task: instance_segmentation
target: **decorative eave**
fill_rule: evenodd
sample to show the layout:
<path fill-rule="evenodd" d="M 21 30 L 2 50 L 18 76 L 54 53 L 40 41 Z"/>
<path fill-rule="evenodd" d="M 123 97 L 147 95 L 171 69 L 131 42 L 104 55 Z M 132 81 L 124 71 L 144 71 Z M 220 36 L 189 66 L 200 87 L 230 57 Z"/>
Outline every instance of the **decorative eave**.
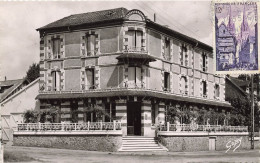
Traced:
<path fill-rule="evenodd" d="M 184 96 L 170 93 L 166 92 L 153 90 L 143 89 L 134 89 L 123 88 L 119 89 L 98 90 L 83 91 L 73 92 L 68 91 L 64 92 L 47 93 L 49 92 L 43 93 L 41 93 L 35 98 L 40 100 L 44 100 L 57 99 L 55 100 L 64 99 L 93 98 L 114 97 L 123 97 L 132 96 L 145 97 L 156 98 L 161 99 L 178 101 L 191 103 L 196 104 L 201 104 L 215 106 L 230 108 L 232 107 L 228 102 L 218 101 L 199 98 L 186 96 Z"/>
<path fill-rule="evenodd" d="M 138 62 L 147 63 L 156 61 L 157 60 L 153 57 L 147 54 L 130 53 L 124 53 L 115 58 L 118 59 L 119 61 L 128 62 L 126 63 L 131 62 Z"/>

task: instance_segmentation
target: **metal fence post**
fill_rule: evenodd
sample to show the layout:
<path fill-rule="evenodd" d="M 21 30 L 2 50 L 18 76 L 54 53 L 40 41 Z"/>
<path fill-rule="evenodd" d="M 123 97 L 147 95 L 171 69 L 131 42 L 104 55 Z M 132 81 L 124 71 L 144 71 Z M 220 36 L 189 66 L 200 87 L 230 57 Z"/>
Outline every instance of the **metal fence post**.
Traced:
<path fill-rule="evenodd" d="M 75 130 L 76 132 L 77 129 L 77 124 L 76 123 L 74 124 Z"/>
<path fill-rule="evenodd" d="M 113 122 L 113 130 L 116 130 L 116 124 L 114 119 Z"/>
<path fill-rule="evenodd" d="M 167 131 L 171 130 L 170 129 L 170 124 L 171 123 L 167 122 Z"/>
<path fill-rule="evenodd" d="M 100 123 L 101 125 L 100 126 L 100 130 L 102 130 L 102 120 Z"/>
<path fill-rule="evenodd" d="M 88 132 L 89 130 L 90 122 L 88 120 Z"/>

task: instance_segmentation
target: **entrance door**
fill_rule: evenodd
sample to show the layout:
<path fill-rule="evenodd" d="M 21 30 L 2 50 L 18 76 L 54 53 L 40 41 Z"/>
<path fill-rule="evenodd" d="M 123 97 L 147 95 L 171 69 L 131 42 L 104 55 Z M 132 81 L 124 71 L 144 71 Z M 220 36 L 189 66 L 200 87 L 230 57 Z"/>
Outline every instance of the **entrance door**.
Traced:
<path fill-rule="evenodd" d="M 128 102 L 127 107 L 127 135 L 141 135 L 141 103 L 139 102 Z"/>
<path fill-rule="evenodd" d="M 214 151 L 216 149 L 215 145 L 216 139 L 215 137 L 209 137 L 209 149 L 210 151 Z"/>

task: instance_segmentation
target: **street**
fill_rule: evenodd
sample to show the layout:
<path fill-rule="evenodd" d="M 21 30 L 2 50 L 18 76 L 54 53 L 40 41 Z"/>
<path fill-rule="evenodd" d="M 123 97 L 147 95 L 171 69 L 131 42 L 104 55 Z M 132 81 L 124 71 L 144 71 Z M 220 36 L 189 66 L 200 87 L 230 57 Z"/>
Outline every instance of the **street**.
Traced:
<path fill-rule="evenodd" d="M 102 163 L 133 163 L 145 163 L 162 162 L 166 163 L 181 162 L 251 162 L 259 162 L 259 150 L 236 151 L 234 152 L 230 151 L 226 154 L 225 151 L 216 151 L 194 152 L 143 152 L 133 153 L 105 152 L 88 151 L 76 150 L 58 149 L 48 148 L 26 147 L 10 146 L 6 146 L 4 149 L 5 155 L 8 155 L 9 159 L 4 162 L 65 162 L 73 162 Z M 17 157 L 15 161 L 9 158 L 13 156 Z"/>

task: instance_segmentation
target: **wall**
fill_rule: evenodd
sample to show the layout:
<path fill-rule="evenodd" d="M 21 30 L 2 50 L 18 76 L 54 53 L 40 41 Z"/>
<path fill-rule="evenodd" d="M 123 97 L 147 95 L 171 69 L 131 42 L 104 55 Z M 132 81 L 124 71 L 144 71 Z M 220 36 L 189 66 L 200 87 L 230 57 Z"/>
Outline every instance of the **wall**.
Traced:
<path fill-rule="evenodd" d="M 14 135 L 14 142 L 13 142 L 15 146 L 39 147 L 55 148 L 66 149 L 84 150 L 93 151 L 109 151 L 114 152 L 118 150 L 121 146 L 122 142 L 122 136 L 114 135 L 68 135 L 64 134 L 66 135 Z"/>
<path fill-rule="evenodd" d="M 160 58 L 161 58 L 162 54 L 161 53 L 161 38 L 160 34 L 157 33 L 151 30 L 149 30 L 148 33 L 148 41 L 149 39 L 148 46 L 148 52 L 151 53 L 149 54 L 154 56 Z"/>
<path fill-rule="evenodd" d="M 111 67 L 102 67 L 100 71 L 100 75 L 102 78 L 102 80 L 100 80 L 100 85 L 101 89 L 110 88 L 117 88 L 119 79 L 118 76 L 119 70 L 118 72 L 118 67 L 114 66 L 109 66 Z"/>
<path fill-rule="evenodd" d="M 180 134 L 182 135 L 170 135 L 172 136 L 166 135 L 159 135 L 158 137 L 158 141 L 172 152 L 181 151 L 185 152 L 186 151 L 208 151 L 209 149 L 209 137 L 208 133 L 203 134 L 199 135 L 194 135 L 183 133 Z M 230 141 L 234 141 L 239 139 L 242 138 L 241 145 L 235 150 L 241 150 L 250 149 L 250 144 L 249 137 L 244 134 L 244 135 L 235 134 L 229 135 L 217 135 L 211 134 L 210 138 L 211 137 L 215 137 L 216 141 L 215 142 L 216 146 L 215 146 L 217 151 L 226 151 L 227 149 L 226 144 Z M 233 151 L 234 148 L 229 149 Z M 255 147 L 258 148 L 260 147 Z"/>
<path fill-rule="evenodd" d="M 100 30 L 100 52 L 103 53 L 110 53 L 117 52 L 118 50 L 118 41 L 119 27 L 115 27 L 111 28 L 108 28 Z"/>
<path fill-rule="evenodd" d="M 80 69 L 69 69 L 71 70 L 66 70 L 65 73 L 65 90 L 80 90 Z"/>
<path fill-rule="evenodd" d="M 65 55 L 66 57 L 75 56 L 80 56 L 80 32 L 74 32 L 70 33 L 66 33 L 65 36 Z"/>

